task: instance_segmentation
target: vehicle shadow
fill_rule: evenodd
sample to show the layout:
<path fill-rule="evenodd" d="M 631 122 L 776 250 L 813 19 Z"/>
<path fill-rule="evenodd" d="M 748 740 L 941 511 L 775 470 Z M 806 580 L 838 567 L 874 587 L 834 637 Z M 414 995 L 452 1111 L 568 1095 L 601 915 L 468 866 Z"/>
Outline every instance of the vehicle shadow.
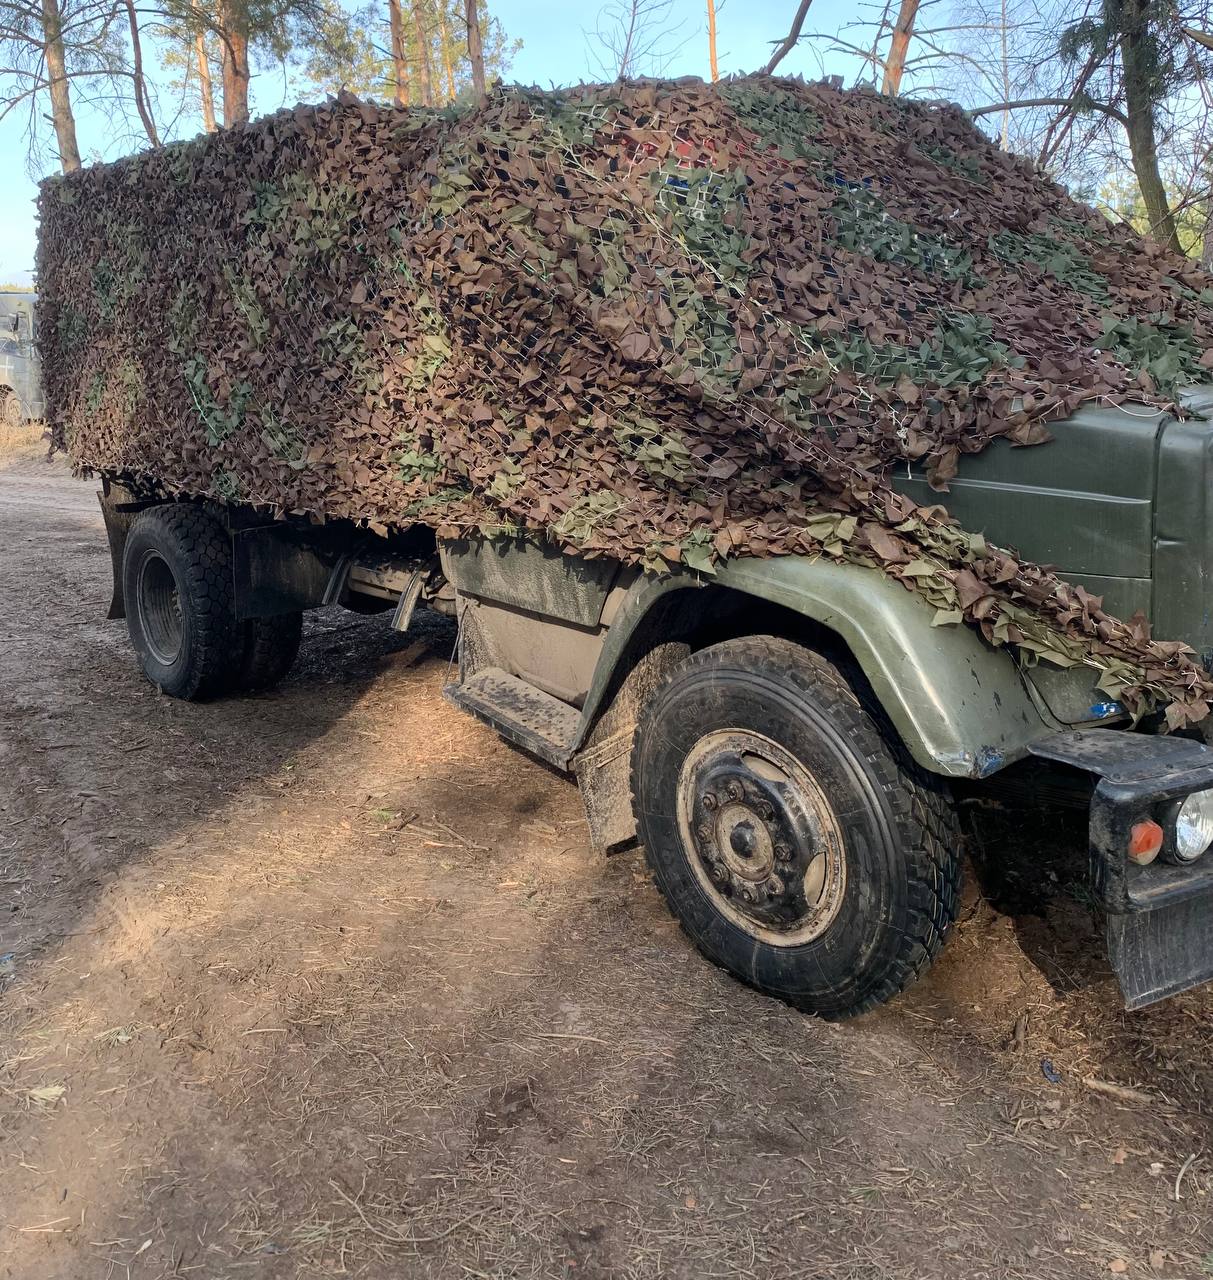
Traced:
<path fill-rule="evenodd" d="M 1176 1125 L 1208 1138 L 1208 1103 L 1213 1094 L 1213 1073 L 1207 1052 L 1213 990 L 1203 986 L 1130 1012 L 1108 959 L 1103 917 L 1089 887 L 1087 810 L 1060 803 L 1043 788 L 1036 794 L 992 796 L 970 792 L 958 800 L 966 849 L 967 888 L 958 929 L 926 979 L 908 998 L 938 1023 L 952 1024 L 994 1061 L 1016 1073 L 1035 1088 L 1088 1086 L 1087 1081 L 1144 1087 L 1144 1096 L 1163 1098 L 1190 1118 Z"/>
<path fill-rule="evenodd" d="M 48 577 L 45 564 L 10 560 L 0 590 L 5 616 L 12 619 L 0 663 L 7 704 L 0 722 L 0 767 L 7 783 L 0 797 L 0 949 L 18 972 L 45 947 L 72 933 L 99 893 L 130 865 L 227 806 L 236 794 L 265 791 L 270 779 L 289 775 L 292 758 L 338 727 L 382 673 L 396 666 L 449 662 L 456 632 L 448 619 L 420 608 L 408 633 L 393 632 L 382 617 L 364 618 L 333 608 L 307 615 L 303 645 L 294 668 L 279 688 L 262 694 L 189 705 L 163 696 L 139 674 L 122 621 L 105 621 L 108 587 L 103 538 L 91 510 L 65 512 L 38 538 L 38 550 L 55 561 L 58 572 Z M 37 501 L 26 508 L 34 520 L 42 513 Z"/>
<path fill-rule="evenodd" d="M 1059 995 L 1104 983 L 1112 974 L 1105 955 L 1102 922 L 1089 886 L 1087 811 L 1054 802 L 1022 798 L 996 799 L 970 795 L 959 801 L 969 865 L 981 896 L 993 911 L 1010 920 L 1020 949 Z"/>

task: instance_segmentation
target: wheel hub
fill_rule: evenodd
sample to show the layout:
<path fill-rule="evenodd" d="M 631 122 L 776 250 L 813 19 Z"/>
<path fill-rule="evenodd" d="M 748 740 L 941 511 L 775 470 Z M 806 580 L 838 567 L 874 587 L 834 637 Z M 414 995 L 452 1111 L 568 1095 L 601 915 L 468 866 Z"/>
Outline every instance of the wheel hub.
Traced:
<path fill-rule="evenodd" d="M 156 551 L 148 551 L 140 565 L 137 581 L 137 598 L 135 602 L 142 625 L 143 636 L 154 658 L 163 665 L 170 666 L 180 655 L 183 639 L 183 621 L 178 585 L 167 562 Z"/>
<path fill-rule="evenodd" d="M 776 743 L 748 731 L 734 730 L 709 734 L 696 745 L 683 768 L 679 788 L 681 822 L 696 875 L 727 915 L 752 933 L 790 946 L 820 934 L 838 910 L 844 877 L 841 839 L 834 815 L 819 787 L 799 762 Z"/>

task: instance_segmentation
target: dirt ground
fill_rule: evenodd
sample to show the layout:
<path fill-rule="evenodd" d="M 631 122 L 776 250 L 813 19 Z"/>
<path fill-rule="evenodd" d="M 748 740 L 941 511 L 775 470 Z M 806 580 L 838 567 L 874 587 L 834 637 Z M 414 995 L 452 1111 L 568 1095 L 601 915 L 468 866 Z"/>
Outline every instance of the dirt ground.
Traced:
<path fill-rule="evenodd" d="M 396 637 L 382 620 L 325 612 L 311 619 L 299 668 L 274 694 L 195 707 L 160 697 L 135 671 L 122 623 L 107 622 L 109 560 L 91 486 L 28 459 L 0 471 L 0 1278 L 15 1280 L 134 1277 L 914 1277 L 1202 1276 L 1212 1274 L 1213 996 L 1203 990 L 1136 1014 L 1124 1014 L 1080 891 L 1065 869 L 1081 858 L 1081 830 L 1047 813 L 979 813 L 962 924 L 927 980 L 890 1008 L 845 1026 L 821 1024 L 747 990 L 701 960 L 672 924 L 635 854 L 592 856 L 575 788 L 442 702 L 453 635 L 429 614 Z M 1092 1078 L 1138 1091 L 1118 1098 L 1083 1082 Z"/>

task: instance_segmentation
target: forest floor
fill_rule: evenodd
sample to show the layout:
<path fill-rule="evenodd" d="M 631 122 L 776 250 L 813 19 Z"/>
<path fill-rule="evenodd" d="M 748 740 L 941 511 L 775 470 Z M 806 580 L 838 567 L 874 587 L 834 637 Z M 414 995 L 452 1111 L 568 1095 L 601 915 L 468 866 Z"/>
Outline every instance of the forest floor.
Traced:
<path fill-rule="evenodd" d="M 334 611 L 311 617 L 299 666 L 275 693 L 195 706 L 160 697 L 137 673 L 121 622 L 106 622 L 110 563 L 92 486 L 28 458 L 0 469 L 0 1274 L 6 1280 L 186 1277 L 835 1277 L 847 1279 L 1213 1275 L 1213 995 L 1206 989 L 1127 1015 L 1070 869 L 1082 864 L 1081 829 L 1046 813 L 979 813 L 970 853 L 1002 876 L 969 875 L 960 925 L 932 973 L 888 1009 L 841 1026 L 815 1021 L 746 989 L 698 957 L 666 913 L 636 853 L 593 856 L 575 788 L 441 701 L 454 638 L 445 620 L 422 613 L 410 634 Z M 1137 1091 L 1119 1098 L 1091 1086 L 1091 1079 Z"/>

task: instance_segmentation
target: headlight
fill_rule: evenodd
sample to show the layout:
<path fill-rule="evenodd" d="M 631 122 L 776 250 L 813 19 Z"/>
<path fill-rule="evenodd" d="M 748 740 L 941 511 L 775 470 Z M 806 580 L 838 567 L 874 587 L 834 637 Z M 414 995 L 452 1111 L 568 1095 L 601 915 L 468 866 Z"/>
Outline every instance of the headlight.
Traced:
<path fill-rule="evenodd" d="M 1175 820 L 1173 849 L 1169 850 L 1173 860 L 1181 864 L 1191 863 L 1203 854 L 1213 843 L 1213 790 L 1205 790 L 1190 794 L 1179 807 Z"/>

